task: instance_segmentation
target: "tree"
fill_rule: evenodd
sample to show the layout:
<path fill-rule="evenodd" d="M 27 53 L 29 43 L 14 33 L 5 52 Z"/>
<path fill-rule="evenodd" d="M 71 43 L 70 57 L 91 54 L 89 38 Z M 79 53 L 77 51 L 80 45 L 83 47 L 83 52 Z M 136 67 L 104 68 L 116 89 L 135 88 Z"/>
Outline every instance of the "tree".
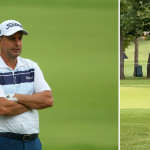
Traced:
<path fill-rule="evenodd" d="M 147 67 L 147 78 L 150 78 L 150 52 L 149 55 Z"/>
<path fill-rule="evenodd" d="M 122 38 L 120 38 L 120 46 L 123 40 L 123 46 L 119 49 L 122 49 L 119 51 L 124 51 L 130 43 L 132 41 L 136 42 L 135 43 L 135 59 L 134 63 L 135 63 L 134 69 L 138 64 L 138 37 L 140 37 L 143 33 L 143 31 L 150 31 L 150 17 L 149 19 L 150 13 L 150 1 L 148 0 L 121 0 L 120 5 L 120 36 L 121 34 Z M 123 79 L 123 75 L 121 74 L 125 74 L 121 72 L 125 68 L 121 68 L 120 71 L 120 79 Z M 124 64 L 124 61 L 120 59 L 120 66 L 121 67 L 124 67 L 124 65 L 121 65 L 122 63 Z M 121 55 L 123 54 L 120 52 L 120 56 Z M 122 56 L 119 57 L 122 58 Z M 135 71 L 134 74 L 135 76 Z"/>
<path fill-rule="evenodd" d="M 134 59 L 134 71 L 133 76 L 136 76 L 136 67 L 138 66 L 138 62 L 139 50 L 139 41 L 138 40 L 140 39 L 136 38 L 135 38 L 134 42 L 135 46 Z"/>
<path fill-rule="evenodd" d="M 123 49 L 123 37 L 121 33 L 120 34 L 120 79 L 124 79 L 125 78 L 124 71 L 124 62 Z"/>
<path fill-rule="evenodd" d="M 130 29 L 129 23 L 130 19 L 129 20 L 130 12 L 129 14 L 130 10 L 129 12 L 130 8 L 130 3 L 126 0 L 121 0 L 120 3 L 120 79 L 124 79 L 125 78 L 124 71 L 124 58 L 123 53 L 125 50 L 125 49 L 130 43 L 132 39 L 132 36 L 129 35 L 128 32 Z"/>
<path fill-rule="evenodd" d="M 149 8 L 150 6 L 150 1 L 148 0 L 127 0 L 131 3 L 132 17 L 133 17 L 131 22 L 131 26 L 135 27 L 130 31 L 132 31 L 131 34 L 134 38 L 135 49 L 134 58 L 134 71 L 133 76 L 136 76 L 136 68 L 138 65 L 139 43 L 138 41 L 140 36 L 142 35 L 144 31 L 150 31 L 150 27 L 149 29 L 148 25 L 150 22 L 149 16 L 150 14 Z"/>

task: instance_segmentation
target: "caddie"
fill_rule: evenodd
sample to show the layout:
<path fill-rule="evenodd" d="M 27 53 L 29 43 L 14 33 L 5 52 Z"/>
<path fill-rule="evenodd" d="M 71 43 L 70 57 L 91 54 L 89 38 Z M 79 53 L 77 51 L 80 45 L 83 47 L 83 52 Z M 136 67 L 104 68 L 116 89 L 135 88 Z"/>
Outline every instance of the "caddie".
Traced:
<path fill-rule="evenodd" d="M 39 119 L 38 110 L 53 106 L 53 101 L 52 92 L 50 87 L 45 80 L 43 76 L 42 72 L 37 63 L 36 63 L 31 60 L 20 57 L 22 49 L 22 41 L 23 35 L 28 35 L 28 32 L 24 30 L 22 26 L 18 21 L 12 20 L 8 20 L 0 23 L 0 150 L 41 150 L 42 148 L 41 143 L 38 137 L 39 129 Z"/>

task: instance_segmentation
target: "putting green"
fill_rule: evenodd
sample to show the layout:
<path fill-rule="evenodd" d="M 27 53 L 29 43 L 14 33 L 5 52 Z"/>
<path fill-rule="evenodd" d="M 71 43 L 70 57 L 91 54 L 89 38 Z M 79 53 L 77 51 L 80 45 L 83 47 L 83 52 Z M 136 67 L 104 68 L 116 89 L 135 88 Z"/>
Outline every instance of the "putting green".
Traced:
<path fill-rule="evenodd" d="M 120 87 L 120 109 L 135 108 L 150 108 L 150 88 L 142 87 Z"/>

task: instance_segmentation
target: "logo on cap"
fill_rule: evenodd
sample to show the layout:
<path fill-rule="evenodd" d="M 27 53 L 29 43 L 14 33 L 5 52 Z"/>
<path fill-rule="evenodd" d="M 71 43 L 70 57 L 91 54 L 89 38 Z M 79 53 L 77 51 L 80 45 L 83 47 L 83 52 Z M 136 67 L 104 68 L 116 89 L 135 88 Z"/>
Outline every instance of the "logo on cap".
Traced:
<path fill-rule="evenodd" d="M 8 23 L 6 26 L 8 27 L 5 29 L 8 29 L 15 26 L 18 26 L 22 28 L 22 26 L 20 24 L 12 22 L 13 23 Z"/>

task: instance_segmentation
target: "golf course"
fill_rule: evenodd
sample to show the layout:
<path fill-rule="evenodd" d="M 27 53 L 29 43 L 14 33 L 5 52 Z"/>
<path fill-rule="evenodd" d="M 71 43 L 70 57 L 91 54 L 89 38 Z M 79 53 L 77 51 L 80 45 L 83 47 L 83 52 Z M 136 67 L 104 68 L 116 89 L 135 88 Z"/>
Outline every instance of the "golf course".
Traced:
<path fill-rule="evenodd" d="M 21 57 L 30 59 L 38 63 L 46 80 L 52 89 L 54 101 L 54 107 L 45 109 L 39 111 L 40 121 L 40 131 L 39 138 L 41 139 L 43 150 L 118 150 L 118 1 L 116 0 L 31 0 L 8 0 L 6 1 L 2 0 L 0 6 L 1 13 L 0 22 L 13 19 L 18 21 L 22 24 L 24 29 L 28 31 L 29 35 L 23 37 L 23 49 Z"/>
<path fill-rule="evenodd" d="M 133 73 L 133 65 L 132 67 L 134 60 L 134 44 L 132 44 L 126 49 L 126 53 L 128 57 L 128 58 L 125 62 L 126 69 L 125 73 L 127 76 L 125 80 L 121 80 L 120 83 L 120 149 L 123 150 L 145 150 L 150 149 L 149 140 L 150 142 L 150 88 L 150 79 L 146 78 L 147 72 L 147 62 L 150 50 L 150 41 L 142 40 L 140 40 L 139 45 L 139 64 L 142 65 L 143 73 L 144 77 L 132 77 Z"/>

